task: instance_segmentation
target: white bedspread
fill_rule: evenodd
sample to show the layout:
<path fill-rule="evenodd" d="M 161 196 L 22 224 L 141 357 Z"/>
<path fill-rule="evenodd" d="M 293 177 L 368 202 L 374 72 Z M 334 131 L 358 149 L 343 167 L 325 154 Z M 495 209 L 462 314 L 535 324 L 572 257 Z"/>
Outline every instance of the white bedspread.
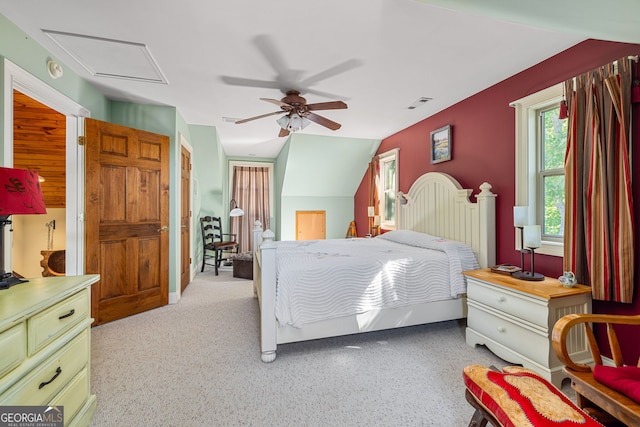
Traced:
<path fill-rule="evenodd" d="M 279 324 L 299 327 L 306 323 L 331 318 L 362 313 L 372 309 L 395 307 L 411 304 L 455 298 L 466 292 L 466 281 L 461 271 L 478 268 L 478 262 L 471 248 L 461 243 L 406 230 L 398 230 L 370 239 L 336 239 L 332 240 L 276 242 L 277 277 L 276 316 Z"/>

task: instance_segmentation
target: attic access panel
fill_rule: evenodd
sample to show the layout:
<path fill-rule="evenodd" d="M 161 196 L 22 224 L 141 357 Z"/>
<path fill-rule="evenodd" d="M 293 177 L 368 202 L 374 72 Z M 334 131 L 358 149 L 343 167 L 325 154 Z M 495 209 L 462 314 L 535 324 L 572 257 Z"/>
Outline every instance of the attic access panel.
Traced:
<path fill-rule="evenodd" d="M 145 44 L 103 38 L 84 35 L 47 30 L 42 31 L 90 73 L 95 76 L 125 79 L 164 84 L 168 83 L 165 77 Z"/>

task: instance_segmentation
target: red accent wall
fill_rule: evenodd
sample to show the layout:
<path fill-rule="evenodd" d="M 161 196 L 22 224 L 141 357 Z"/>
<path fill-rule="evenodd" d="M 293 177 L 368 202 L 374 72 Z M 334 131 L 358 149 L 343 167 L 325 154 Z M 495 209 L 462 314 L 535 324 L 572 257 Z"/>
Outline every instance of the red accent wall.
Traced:
<path fill-rule="evenodd" d="M 465 100 L 412 126 L 384 139 L 378 150 L 378 154 L 399 147 L 399 188 L 406 193 L 416 178 L 427 172 L 435 171 L 448 173 L 456 178 L 464 188 L 472 188 L 477 195 L 479 185 L 486 181 L 492 185 L 492 191 L 498 195 L 496 203 L 497 239 L 497 263 L 521 264 L 519 254 L 514 247 L 513 208 L 515 201 L 515 109 L 508 105 L 514 101 L 626 55 L 640 55 L 640 45 L 589 40 L 572 47 Z M 428 144 L 430 132 L 448 124 L 452 125 L 452 160 L 434 165 L 430 164 Z M 636 230 L 640 228 L 640 149 L 637 144 L 640 127 L 640 108 L 636 105 L 634 112 L 634 197 Z M 632 304 L 594 302 L 594 313 L 640 314 L 640 304 L 637 292 Z M 367 212 L 369 187 L 366 174 L 355 196 L 355 217 L 357 224 L 367 224 Z M 536 259 L 536 271 L 551 277 L 557 277 L 562 274 L 562 258 L 540 255 Z M 640 354 L 640 340 L 620 338 L 625 345 L 624 352 L 630 359 L 629 363 L 635 364 Z M 636 274 L 636 288 L 640 287 L 640 270 Z M 366 233 L 365 228 L 359 226 L 358 231 L 361 235 Z M 640 234 L 636 231 L 636 242 L 640 242 Z M 636 249 L 636 259 L 640 259 L 640 250 Z"/>

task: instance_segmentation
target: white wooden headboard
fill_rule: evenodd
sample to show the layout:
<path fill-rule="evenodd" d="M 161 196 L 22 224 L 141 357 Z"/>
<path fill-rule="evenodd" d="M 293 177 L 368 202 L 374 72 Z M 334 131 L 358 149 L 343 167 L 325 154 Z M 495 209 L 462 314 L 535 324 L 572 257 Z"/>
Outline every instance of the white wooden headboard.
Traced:
<path fill-rule="evenodd" d="M 407 194 L 399 192 L 396 199 L 396 208 L 399 229 L 408 229 L 422 232 L 441 237 L 466 243 L 471 246 L 477 255 L 480 266 L 484 268 L 495 265 L 496 259 L 495 203 L 496 194 L 491 192 L 491 185 L 485 182 L 480 187 L 480 193 L 476 195 L 477 202 L 473 203 L 469 200 L 472 190 L 463 188 L 454 178 L 445 173 L 429 172 L 418 178 L 413 184 Z"/>

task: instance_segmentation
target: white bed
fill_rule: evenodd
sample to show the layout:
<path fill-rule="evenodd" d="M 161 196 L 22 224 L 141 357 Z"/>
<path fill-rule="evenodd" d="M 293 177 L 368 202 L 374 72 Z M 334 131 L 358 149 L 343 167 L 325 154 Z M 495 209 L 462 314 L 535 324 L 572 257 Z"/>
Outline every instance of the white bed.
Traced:
<path fill-rule="evenodd" d="M 327 288 L 331 288 L 341 276 L 350 276 L 355 283 L 371 274 L 379 278 L 380 274 L 372 273 L 372 267 L 354 259 L 347 259 L 351 247 L 374 246 L 368 256 L 374 264 L 389 264 L 376 258 L 376 252 L 403 253 L 402 263 L 409 257 L 409 250 L 401 247 L 389 249 L 381 246 L 384 235 L 373 239 L 341 239 L 335 247 L 332 242 L 274 242 L 271 230 L 262 231 L 259 224 L 254 231 L 254 256 L 254 288 L 260 305 L 261 319 L 261 358 L 263 362 L 273 362 L 278 344 L 416 325 L 466 317 L 466 291 L 458 285 L 435 291 L 436 297 L 418 298 L 418 302 L 410 302 L 396 295 L 406 291 L 394 289 L 390 298 L 384 288 L 375 291 L 373 300 L 387 300 L 386 308 L 378 308 L 377 304 L 360 296 L 355 308 L 342 302 L 347 300 L 347 296 L 332 297 L 339 288 L 326 293 L 329 317 L 297 307 L 293 310 L 282 301 L 287 289 L 295 289 L 296 282 L 318 292 L 318 283 L 309 278 L 327 276 L 332 264 L 337 272 L 339 264 L 354 263 L 354 273 L 337 273 L 327 280 Z M 481 268 L 495 264 L 495 197 L 488 182 L 482 184 L 474 202 L 469 201 L 472 190 L 463 189 L 456 180 L 447 174 L 430 172 L 417 179 L 407 194 L 398 193 L 396 206 L 398 229 L 426 233 L 424 239 L 416 233 L 399 231 L 391 234 L 386 240 L 393 240 L 418 237 L 421 243 L 426 238 L 428 244 L 458 248 L 457 242 L 463 243 L 472 249 Z M 295 253 L 297 258 L 287 263 L 298 268 L 292 271 L 282 266 L 278 277 L 278 261 L 284 262 L 283 252 Z M 418 287 L 409 280 L 407 293 L 416 293 L 424 284 L 422 272 L 412 277 L 420 282 Z M 311 267 L 312 258 L 323 258 L 317 254 L 326 254 L 323 267 Z M 403 266 L 403 272 L 419 271 L 413 266 Z M 442 253 L 438 262 L 447 263 L 447 255 Z M 319 299 L 323 291 L 308 299 Z M 447 268 L 445 275 L 454 269 Z M 398 242 L 383 242 L 392 245 Z"/>

